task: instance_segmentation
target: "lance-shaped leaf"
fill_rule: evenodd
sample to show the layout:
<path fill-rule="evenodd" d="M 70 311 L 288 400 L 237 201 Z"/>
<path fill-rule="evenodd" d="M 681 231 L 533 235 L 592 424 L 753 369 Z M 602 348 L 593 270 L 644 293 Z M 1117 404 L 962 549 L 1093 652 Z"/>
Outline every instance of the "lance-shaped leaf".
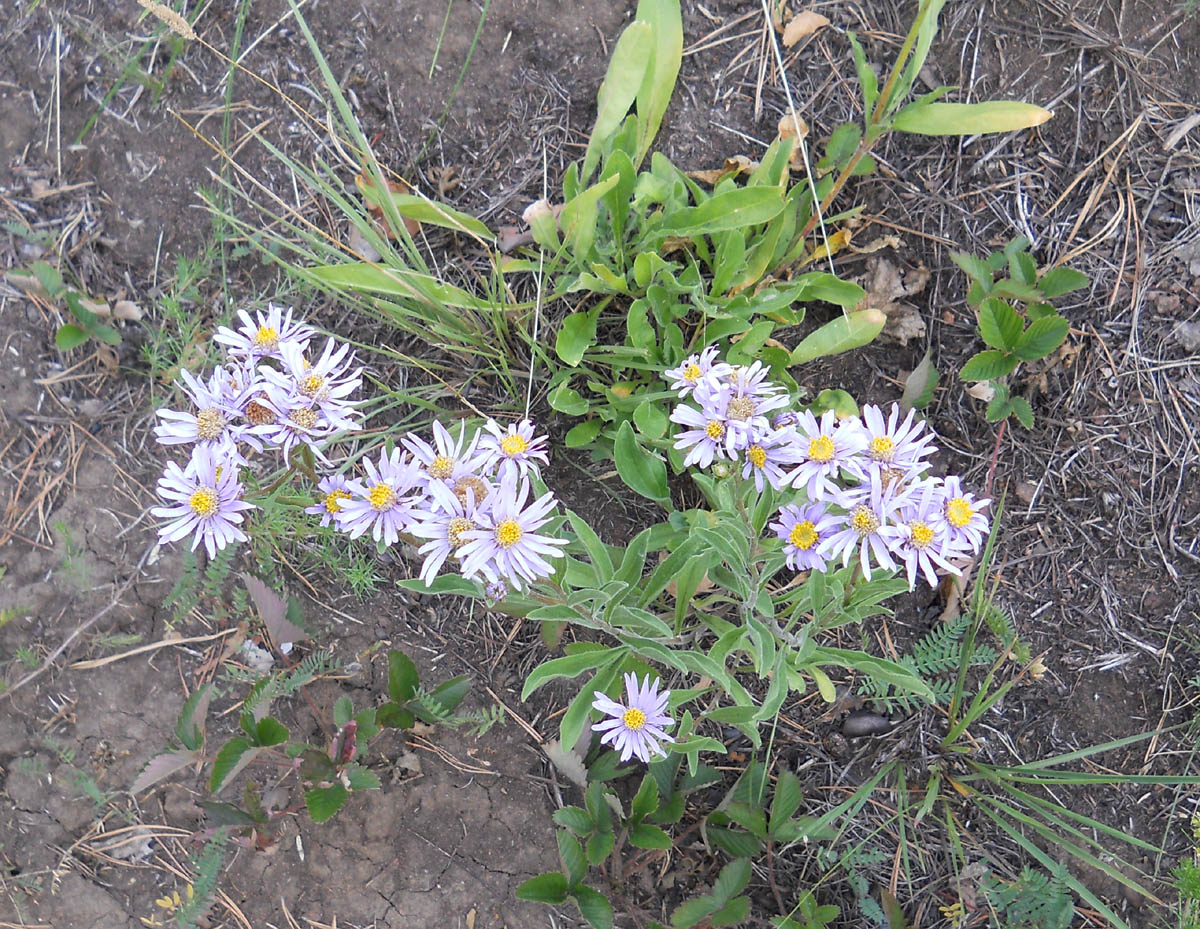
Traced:
<path fill-rule="evenodd" d="M 878 335 L 886 322 L 886 315 L 878 309 L 870 308 L 838 317 L 811 333 L 797 345 L 790 355 L 790 364 L 795 365 L 826 356 L 842 353 L 868 344 Z"/>
<path fill-rule="evenodd" d="M 897 114 L 892 124 L 894 129 L 915 134 L 961 136 L 1012 131 L 1035 127 L 1045 122 L 1052 116 L 1052 112 L 1034 104 L 1017 101 L 988 101 L 977 103 L 957 103 L 935 102 L 910 105 Z"/>

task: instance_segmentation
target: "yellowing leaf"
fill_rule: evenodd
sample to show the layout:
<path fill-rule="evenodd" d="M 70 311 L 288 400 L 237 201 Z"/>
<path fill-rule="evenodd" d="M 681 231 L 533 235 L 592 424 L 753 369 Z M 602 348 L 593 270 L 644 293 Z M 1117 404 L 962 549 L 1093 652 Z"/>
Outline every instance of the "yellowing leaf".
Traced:
<path fill-rule="evenodd" d="M 938 102 L 911 105 L 896 115 L 893 128 L 910 133 L 932 135 L 970 135 L 1013 131 L 1038 126 L 1045 122 L 1052 116 L 1052 112 L 1034 104 L 1017 101 L 987 101 L 973 104 Z"/>
<path fill-rule="evenodd" d="M 829 24 L 829 19 L 823 15 L 811 10 L 805 10 L 795 15 L 783 30 L 782 40 L 785 46 L 790 47 L 794 45 L 801 39 L 812 34 Z"/>

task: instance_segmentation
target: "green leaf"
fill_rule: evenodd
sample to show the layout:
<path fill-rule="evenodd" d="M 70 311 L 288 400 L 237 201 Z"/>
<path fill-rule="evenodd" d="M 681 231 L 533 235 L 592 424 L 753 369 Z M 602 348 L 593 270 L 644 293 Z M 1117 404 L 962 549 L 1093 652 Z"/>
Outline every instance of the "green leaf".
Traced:
<path fill-rule="evenodd" d="M 750 860 L 746 858 L 739 858 L 727 864 L 721 871 L 712 888 L 712 896 L 714 900 L 723 905 L 746 887 L 749 881 L 751 870 Z"/>
<path fill-rule="evenodd" d="M 52 298 L 56 298 L 67 288 L 59 272 L 45 261 L 36 261 L 31 265 L 30 269 L 47 295 Z"/>
<path fill-rule="evenodd" d="M 828 272 L 810 272 L 795 278 L 792 285 L 800 285 L 794 288 L 792 300 L 821 301 L 832 303 L 848 310 L 862 302 L 866 296 L 865 290 L 859 285 L 850 281 L 845 281 Z"/>
<path fill-rule="evenodd" d="M 582 881 L 587 872 L 588 864 L 582 845 L 572 833 L 564 829 L 558 829 L 556 835 L 561 862 L 568 884 L 572 887 Z"/>
<path fill-rule="evenodd" d="M 575 367 L 579 365 L 585 351 L 596 342 L 596 326 L 599 309 L 598 305 L 592 311 L 572 313 L 565 319 L 557 335 L 555 349 L 558 356 L 568 367 Z"/>
<path fill-rule="evenodd" d="M 778 777 L 771 807 L 768 831 L 772 834 L 797 811 L 803 799 L 803 790 L 797 776 L 789 770 L 783 770 Z"/>
<path fill-rule="evenodd" d="M 333 719 L 335 727 L 339 728 L 343 726 L 353 718 L 353 704 L 351 698 L 347 696 L 341 696 L 335 702 L 333 709 Z"/>
<path fill-rule="evenodd" d="M 994 272 L 985 261 L 967 253 L 959 252 L 950 252 L 951 259 L 974 281 L 982 285 L 985 291 L 990 290 L 994 279 Z"/>
<path fill-rule="evenodd" d="M 726 905 L 711 915 L 710 924 L 715 929 L 719 927 L 738 925 L 744 923 L 749 914 L 750 901 L 748 897 L 742 896 L 729 901 Z"/>
<path fill-rule="evenodd" d="M 821 646 L 816 646 L 813 652 L 813 660 L 856 670 L 869 676 L 881 683 L 887 683 L 899 690 L 910 693 L 932 703 L 935 698 L 929 686 L 920 676 L 897 662 L 875 657 L 861 651 Z"/>
<path fill-rule="evenodd" d="M 592 419 L 577 424 L 567 432 L 564 438 L 565 445 L 569 448 L 580 448 L 591 444 L 599 434 L 605 424 L 599 419 Z"/>
<path fill-rule="evenodd" d="M 683 53 L 683 35 L 682 18 L 679 0 L 640 0 L 635 15 L 636 20 L 648 22 L 654 37 L 652 57 L 646 69 L 636 100 L 638 118 L 635 166 L 640 164 L 649 150 L 658 131 L 674 91 Z"/>
<path fill-rule="evenodd" d="M 459 675 L 438 685 L 429 695 L 432 699 L 438 703 L 448 712 L 455 710 L 469 692 L 471 684 L 471 678 L 467 675 Z M 435 720 L 426 720 L 431 723 Z"/>
<path fill-rule="evenodd" d="M 846 35 L 851 44 L 854 62 L 863 97 L 865 115 L 871 113 L 878 98 L 878 81 L 877 77 L 867 61 L 864 51 L 854 32 L 847 31 Z"/>
<path fill-rule="evenodd" d="M 602 584 L 606 583 L 612 578 L 614 567 L 608 549 L 588 523 L 573 511 L 568 509 L 566 515 L 578 539 L 582 543 L 597 574 L 598 581 Z"/>
<path fill-rule="evenodd" d="M 345 770 L 351 791 L 352 790 L 381 789 L 381 779 L 372 771 L 355 763 L 346 766 Z"/>
<path fill-rule="evenodd" d="M 650 66 L 653 52 L 653 29 L 649 23 L 635 20 L 623 31 L 614 48 L 605 77 L 597 94 L 597 115 L 585 154 L 580 180 L 585 181 L 590 177 L 598 162 L 602 146 L 617 131 L 637 96 Z"/>
<path fill-rule="evenodd" d="M 1015 355 L 1023 361 L 1030 361 L 1045 357 L 1060 346 L 1066 338 L 1070 323 L 1064 318 L 1058 315 L 1035 320 L 1025 332 L 1015 350 Z"/>
<path fill-rule="evenodd" d="M 594 830 L 594 823 L 589 813 L 583 808 L 576 806 L 567 806 L 555 811 L 552 816 L 553 821 L 558 825 L 571 830 L 579 835 L 586 835 Z"/>
<path fill-rule="evenodd" d="M 786 202 L 782 192 L 778 187 L 755 187 L 737 188 L 716 195 L 700 205 L 679 210 L 656 228 L 662 235 L 695 236 L 727 231 L 768 222 L 782 211 Z"/>
<path fill-rule="evenodd" d="M 1053 115 L 1050 111 L 1033 104 L 1016 101 L 988 101 L 968 104 L 939 102 L 910 104 L 898 113 L 891 124 L 894 129 L 915 134 L 960 136 L 1013 131 L 1041 125 Z"/>
<path fill-rule="evenodd" d="M 1013 307 L 1005 301 L 994 297 L 983 299 L 980 305 L 978 314 L 980 333 L 984 341 L 993 348 L 1008 352 L 1013 350 L 1020 341 L 1024 326 L 1023 320 Z"/>
<path fill-rule="evenodd" d="M 841 167 L 848 163 L 858 146 L 862 136 L 862 129 L 857 123 L 847 123 L 838 127 L 831 135 L 826 150 L 826 155 L 836 166 Z"/>
<path fill-rule="evenodd" d="M 839 420 L 846 417 L 859 416 L 859 408 L 852 395 L 843 389 L 825 389 L 820 392 L 814 402 L 810 407 L 810 411 L 818 418 L 824 412 L 832 409 Z"/>
<path fill-rule="evenodd" d="M 747 858 L 757 856 L 762 850 L 762 843 L 750 833 L 740 829 L 731 829 L 726 827 L 712 826 L 708 828 L 708 835 L 713 844 L 719 847 L 731 856 L 743 857 Z"/>
<path fill-rule="evenodd" d="M 640 820 L 657 810 L 659 800 L 657 783 L 652 775 L 648 773 L 643 776 L 640 787 L 631 804 L 631 819 Z"/>
<path fill-rule="evenodd" d="M 180 712 L 176 726 L 176 735 L 184 747 L 195 751 L 201 748 L 203 740 L 205 718 L 208 706 L 213 694 L 213 684 L 206 684 L 192 692 Z"/>
<path fill-rule="evenodd" d="M 377 724 L 387 728 L 408 729 L 413 727 L 416 720 L 412 711 L 395 703 L 386 703 L 377 708 Z"/>
<path fill-rule="evenodd" d="M 281 723 L 271 717 L 267 716 L 257 722 L 255 729 L 255 736 L 256 744 L 261 747 L 268 747 L 284 743 L 288 740 L 290 734 L 288 729 Z"/>
<path fill-rule="evenodd" d="M 630 842 L 636 847 L 646 849 L 667 849 L 671 847 L 672 841 L 670 837 L 664 830 L 657 826 L 645 823 L 640 823 L 631 827 L 628 834 Z"/>
<path fill-rule="evenodd" d="M 401 650 L 390 650 L 388 654 L 389 669 L 388 680 L 388 690 L 391 700 L 398 704 L 402 704 L 412 699 L 418 691 L 419 685 L 419 676 L 416 666 Z"/>
<path fill-rule="evenodd" d="M 791 352 L 790 361 L 792 365 L 804 363 L 818 358 L 841 353 L 864 346 L 872 341 L 882 329 L 887 318 L 880 310 L 872 308 L 835 318 L 804 338 Z"/>
<path fill-rule="evenodd" d="M 689 929 L 714 912 L 718 907 L 711 897 L 706 896 L 687 901 L 676 908 L 671 917 L 671 925 L 677 929 Z"/>
<path fill-rule="evenodd" d="M 648 399 L 639 404 L 634 411 L 633 420 L 640 433 L 650 439 L 658 439 L 664 435 L 668 427 L 669 419 L 660 402 Z"/>
<path fill-rule="evenodd" d="M 1010 398 L 1009 405 L 1013 413 L 1021 424 L 1027 429 L 1032 429 L 1034 418 L 1033 412 L 1029 403 L 1024 397 L 1018 396 Z"/>
<path fill-rule="evenodd" d="M 516 889 L 516 897 L 521 900 L 543 903 L 553 905 L 558 905 L 566 902 L 568 887 L 567 878 L 560 872 L 547 872 L 539 875 L 524 882 Z"/>
<path fill-rule="evenodd" d="M 1086 274 L 1067 267 L 1059 267 L 1046 272 L 1037 283 L 1038 288 L 1046 298 L 1050 299 L 1075 290 L 1088 286 L 1089 280 Z"/>
<path fill-rule="evenodd" d="M 67 323 L 59 327 L 55 335 L 55 343 L 57 348 L 62 351 L 68 351 L 83 344 L 89 338 L 88 333 L 74 323 Z"/>
<path fill-rule="evenodd" d="M 1037 280 L 1036 266 L 1032 257 L 1026 250 L 1016 250 L 1009 255 L 1009 272 L 1011 277 L 1027 285 L 1035 285 Z"/>
<path fill-rule="evenodd" d="M 304 796 L 307 809 L 314 823 L 321 823 L 325 822 L 338 812 L 345 803 L 349 795 L 347 789 L 339 783 L 328 787 L 320 787 L 307 790 Z"/>
<path fill-rule="evenodd" d="M 611 831 L 593 833 L 587 841 L 586 850 L 588 860 L 593 866 L 597 866 L 607 859 L 614 845 L 615 837 Z"/>
<path fill-rule="evenodd" d="M 927 350 L 921 361 L 906 378 L 900 403 L 902 409 L 924 409 L 932 401 L 939 379 L 939 373 L 932 363 L 930 351 Z"/>
<path fill-rule="evenodd" d="M 609 662 L 620 656 L 613 653 L 623 653 L 626 649 L 613 647 L 601 647 L 580 653 L 547 660 L 535 668 L 526 679 L 522 692 L 521 701 L 525 700 L 540 687 L 551 680 L 559 678 L 574 678 L 586 671 L 596 668 Z"/>
<path fill-rule="evenodd" d="M 580 416 L 586 414 L 589 408 L 588 401 L 581 396 L 575 389 L 569 387 L 565 381 L 550 391 L 547 399 L 552 409 L 570 416 Z"/>
<path fill-rule="evenodd" d="M 239 736 L 232 739 L 221 748 L 214 763 L 209 786 L 210 793 L 218 794 L 226 785 L 239 772 L 258 754 L 259 749 L 251 744 L 249 739 Z"/>
<path fill-rule="evenodd" d="M 614 446 L 614 458 L 618 474 L 627 486 L 640 495 L 664 504 L 669 502 L 666 466 L 663 460 L 643 448 L 637 441 L 632 426 L 628 421 L 624 421 L 618 430 Z"/>
<path fill-rule="evenodd" d="M 476 218 L 461 212 L 446 204 L 432 200 L 420 195 L 389 192 L 397 213 L 402 217 L 414 220 L 420 223 L 448 228 L 490 241 L 495 236 L 486 225 Z M 360 176 L 357 180 L 357 186 L 367 204 L 371 207 L 383 210 L 383 199 L 379 195 L 377 186 Z"/>
<path fill-rule="evenodd" d="M 991 380 L 1011 374 L 1018 362 L 1018 357 L 995 350 L 988 350 L 979 353 L 972 357 L 963 367 L 960 373 L 960 378 L 967 381 L 976 381 Z"/>
<path fill-rule="evenodd" d="M 611 904 L 605 896 L 592 888 L 580 885 L 572 888 L 570 892 L 580 910 L 581 914 L 593 929 L 612 929 L 613 921 L 613 909 Z"/>

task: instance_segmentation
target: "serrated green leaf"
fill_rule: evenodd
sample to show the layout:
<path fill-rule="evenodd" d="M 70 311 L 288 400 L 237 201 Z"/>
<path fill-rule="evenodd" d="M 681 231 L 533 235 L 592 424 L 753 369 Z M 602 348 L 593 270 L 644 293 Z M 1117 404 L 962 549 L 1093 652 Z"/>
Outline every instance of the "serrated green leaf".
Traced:
<path fill-rule="evenodd" d="M 381 789 L 381 779 L 372 771 L 356 763 L 346 765 L 345 772 L 351 790 Z"/>
<path fill-rule="evenodd" d="M 287 741 L 290 735 L 289 730 L 281 723 L 271 717 L 267 716 L 257 722 L 255 728 L 255 737 L 257 745 L 261 747 L 268 747 L 281 744 Z"/>
<path fill-rule="evenodd" d="M 552 815 L 553 821 L 558 825 L 571 830 L 579 835 L 587 835 L 596 827 L 589 813 L 583 808 L 576 806 L 567 806 L 555 811 Z"/>
<path fill-rule="evenodd" d="M 516 890 L 517 899 L 528 901 L 556 905 L 566 902 L 568 886 L 566 877 L 560 872 L 550 872 L 541 874 L 522 883 Z"/>
<path fill-rule="evenodd" d="M 711 897 L 706 896 L 687 901 L 676 908 L 673 912 L 671 918 L 671 925 L 677 929 L 689 929 L 714 912 L 718 907 Z"/>
<path fill-rule="evenodd" d="M 631 819 L 640 820 L 652 813 L 657 809 L 659 801 L 657 783 L 651 774 L 647 773 L 643 777 L 640 787 L 631 804 Z"/>
<path fill-rule="evenodd" d="M 376 718 L 378 725 L 386 728 L 409 729 L 413 727 L 416 720 L 412 711 L 395 703 L 385 703 L 378 708 Z"/>
<path fill-rule="evenodd" d="M 569 886 L 573 887 L 583 880 L 588 868 L 587 860 L 582 845 L 575 835 L 565 829 L 558 829 L 556 833 L 557 844 L 564 873 Z"/>
<path fill-rule="evenodd" d="M 351 698 L 347 696 L 340 696 L 335 702 L 333 709 L 333 719 L 335 727 L 340 728 L 353 718 L 353 704 Z"/>
<path fill-rule="evenodd" d="M 1064 294 L 1087 286 L 1089 282 L 1087 275 L 1074 269 L 1063 267 L 1059 267 L 1046 272 L 1037 283 L 1039 289 L 1046 298 L 1051 299 Z"/>
<path fill-rule="evenodd" d="M 671 847 L 672 841 L 670 837 L 664 830 L 657 826 L 645 823 L 640 823 L 631 827 L 628 834 L 630 842 L 636 847 L 646 849 L 667 849 Z"/>
<path fill-rule="evenodd" d="M 213 684 L 206 684 L 192 692 L 182 708 L 176 724 L 176 735 L 185 748 L 198 751 L 202 745 L 206 712 L 213 693 Z"/>
<path fill-rule="evenodd" d="M 1025 332 L 1014 352 L 1022 361 L 1030 361 L 1046 357 L 1063 343 L 1069 331 L 1069 323 L 1065 318 L 1056 315 L 1047 317 L 1034 321 Z"/>
<path fill-rule="evenodd" d="M 210 793 L 217 794 L 257 755 L 260 749 L 252 745 L 249 739 L 239 736 L 232 739 L 221 748 L 214 763 L 209 785 Z"/>
<path fill-rule="evenodd" d="M 797 776 L 789 770 L 784 770 L 778 776 L 771 807 L 768 830 L 772 834 L 798 810 L 803 798 L 803 790 Z"/>
<path fill-rule="evenodd" d="M 593 929 L 612 929 L 613 921 L 613 909 L 608 899 L 597 891 L 589 887 L 580 885 L 572 888 L 570 892 L 580 910 L 581 914 Z"/>
<path fill-rule="evenodd" d="M 976 381 L 993 380 L 1011 374 L 1018 362 L 1018 357 L 996 350 L 988 350 L 979 353 L 972 357 L 963 367 L 960 373 L 960 378 L 967 381 Z"/>
<path fill-rule="evenodd" d="M 988 297 L 981 302 L 978 313 L 979 326 L 981 337 L 992 348 L 1008 352 L 1012 351 L 1020 341 L 1024 326 L 1023 320 L 1013 307 L 1005 301 L 994 297 Z"/>
<path fill-rule="evenodd" d="M 748 897 L 742 896 L 729 901 L 726 905 L 712 915 L 710 919 L 711 926 L 717 929 L 717 927 L 732 926 L 743 923 L 749 915 L 750 901 Z"/>
<path fill-rule="evenodd" d="M 959 252 L 951 252 L 950 257 L 971 279 L 982 287 L 985 292 L 990 290 L 994 280 L 994 272 L 987 262 L 967 253 Z"/>
<path fill-rule="evenodd" d="M 713 899 L 722 905 L 726 903 L 747 886 L 751 872 L 751 866 L 749 858 L 739 858 L 725 865 L 713 885 L 712 892 Z"/>
<path fill-rule="evenodd" d="M 89 334 L 77 325 L 72 323 L 66 323 L 57 330 L 55 336 L 55 343 L 57 348 L 62 351 L 68 351 L 86 342 Z"/>
<path fill-rule="evenodd" d="M 960 136 L 1013 131 L 1041 125 L 1052 116 L 1051 112 L 1037 105 L 1018 101 L 986 101 L 978 103 L 956 103 L 936 102 L 920 104 L 911 104 L 896 114 L 891 126 L 896 130 L 918 134 L 944 136 Z"/>
<path fill-rule="evenodd" d="M 347 789 L 342 784 L 338 783 L 328 787 L 320 787 L 307 790 L 304 795 L 307 809 L 314 823 L 321 823 L 325 822 L 338 812 L 345 803 L 349 796 Z"/>
<path fill-rule="evenodd" d="M 610 831 L 593 833 L 587 840 L 586 852 L 589 863 L 594 866 L 598 866 L 607 859 L 612 850 L 615 840 L 614 834 Z"/>
<path fill-rule="evenodd" d="M 1024 397 L 1018 396 L 1013 396 L 1009 401 L 1012 412 L 1026 429 L 1032 428 L 1034 419 L 1033 412 L 1029 403 Z"/>
<path fill-rule="evenodd" d="M 740 829 L 733 829 L 722 826 L 710 826 L 707 831 L 709 840 L 728 854 L 732 856 L 741 858 L 756 857 L 762 850 L 763 846 L 759 839 L 748 832 Z"/>

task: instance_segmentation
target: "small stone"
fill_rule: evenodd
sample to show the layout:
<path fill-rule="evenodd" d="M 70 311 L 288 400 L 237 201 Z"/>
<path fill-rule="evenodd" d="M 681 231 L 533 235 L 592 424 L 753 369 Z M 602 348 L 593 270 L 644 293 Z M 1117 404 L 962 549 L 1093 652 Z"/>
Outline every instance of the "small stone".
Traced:
<path fill-rule="evenodd" d="M 1196 353 L 1200 348 L 1200 321 L 1180 322 L 1173 331 L 1173 336 L 1183 349 L 1190 354 Z M 1200 276 L 1200 272 L 1196 273 Z"/>

